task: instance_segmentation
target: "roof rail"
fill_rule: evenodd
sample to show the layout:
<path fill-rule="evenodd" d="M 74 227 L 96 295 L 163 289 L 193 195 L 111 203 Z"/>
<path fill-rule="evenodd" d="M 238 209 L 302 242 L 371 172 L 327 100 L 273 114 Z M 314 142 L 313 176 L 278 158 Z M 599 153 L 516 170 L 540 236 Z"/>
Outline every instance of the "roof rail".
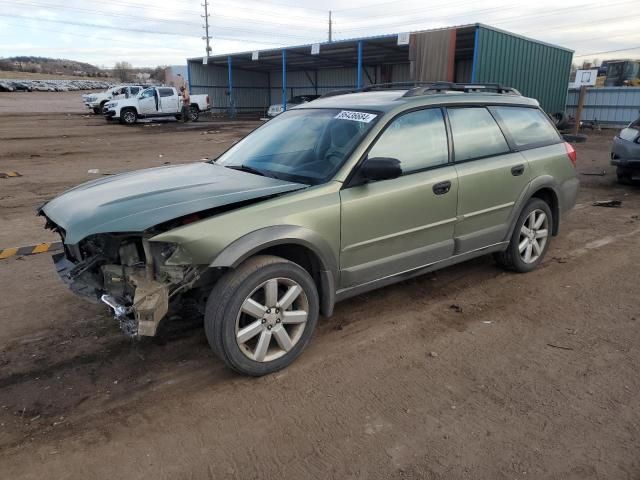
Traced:
<path fill-rule="evenodd" d="M 372 84 L 359 88 L 335 90 L 323 94 L 322 97 L 328 97 L 353 93 L 383 90 L 408 90 L 423 86 L 433 85 L 433 82 L 422 82 L 406 81 L 404 82 L 393 82 Z"/>
<path fill-rule="evenodd" d="M 408 97 L 419 96 L 429 94 L 434 94 L 451 91 L 469 93 L 487 92 L 521 96 L 520 92 L 514 88 L 508 87 L 504 87 L 496 83 L 464 83 L 442 82 L 432 82 L 430 84 L 413 88 L 407 91 L 403 96 Z"/>

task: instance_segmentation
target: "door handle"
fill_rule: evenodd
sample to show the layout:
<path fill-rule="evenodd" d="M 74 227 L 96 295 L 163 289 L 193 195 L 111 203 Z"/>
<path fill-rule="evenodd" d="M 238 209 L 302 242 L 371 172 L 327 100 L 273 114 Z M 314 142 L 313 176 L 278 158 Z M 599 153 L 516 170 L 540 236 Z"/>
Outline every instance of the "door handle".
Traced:
<path fill-rule="evenodd" d="M 450 191 L 451 186 L 451 182 L 449 181 L 443 181 L 445 182 L 440 182 L 433 185 L 433 190 L 434 194 L 439 195 L 445 194 Z"/>
<path fill-rule="evenodd" d="M 525 166 L 522 164 L 518 165 L 517 165 L 511 168 L 511 172 L 513 176 L 519 176 L 523 174 L 525 169 Z"/>

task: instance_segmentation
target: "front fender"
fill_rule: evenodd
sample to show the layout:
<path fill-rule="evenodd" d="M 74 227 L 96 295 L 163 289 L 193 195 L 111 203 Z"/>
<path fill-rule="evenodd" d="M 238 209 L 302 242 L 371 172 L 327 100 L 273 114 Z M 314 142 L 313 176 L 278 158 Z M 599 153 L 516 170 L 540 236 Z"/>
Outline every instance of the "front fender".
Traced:
<path fill-rule="evenodd" d="M 209 266 L 214 267 L 229 267 L 234 268 L 251 256 L 260 251 L 273 246 L 287 244 L 296 244 L 308 248 L 316 255 L 323 269 L 331 272 L 335 278 L 338 270 L 336 261 L 333 257 L 331 247 L 319 234 L 307 228 L 293 225 L 278 225 L 258 229 L 239 238 L 230 244 L 216 256 Z"/>

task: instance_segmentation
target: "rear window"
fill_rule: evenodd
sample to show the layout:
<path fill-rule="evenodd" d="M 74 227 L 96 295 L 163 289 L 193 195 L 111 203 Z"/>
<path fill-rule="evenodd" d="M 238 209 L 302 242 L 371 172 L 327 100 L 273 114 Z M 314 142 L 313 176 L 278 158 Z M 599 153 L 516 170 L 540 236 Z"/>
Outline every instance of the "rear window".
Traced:
<path fill-rule="evenodd" d="M 536 108 L 514 107 L 493 107 L 492 110 L 498 117 L 501 121 L 503 126 L 514 143 L 517 147 L 538 146 L 548 145 L 558 143 L 562 140 L 548 118 L 543 112 Z"/>
<path fill-rule="evenodd" d="M 140 90 L 140 88 L 138 87 L 131 87 L 130 92 L 131 90 L 131 94 L 137 94 Z"/>
<path fill-rule="evenodd" d="M 169 88 L 158 88 L 160 97 L 168 97 L 173 96 L 173 89 Z"/>
<path fill-rule="evenodd" d="M 463 161 L 506 153 L 510 150 L 502 132 L 494 119 L 487 109 L 483 107 L 470 107 L 468 108 L 449 108 L 448 113 L 452 131 L 455 157 L 455 161 Z"/>

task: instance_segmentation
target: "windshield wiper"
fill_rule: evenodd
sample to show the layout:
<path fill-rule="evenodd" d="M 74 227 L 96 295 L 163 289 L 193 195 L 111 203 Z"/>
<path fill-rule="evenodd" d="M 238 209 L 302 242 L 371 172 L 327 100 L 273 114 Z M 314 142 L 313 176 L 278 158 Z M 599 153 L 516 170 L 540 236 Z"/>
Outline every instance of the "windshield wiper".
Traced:
<path fill-rule="evenodd" d="M 264 172 L 249 166 L 245 165 L 233 165 L 231 166 L 227 166 L 227 168 L 243 171 L 253 174 L 268 177 L 270 176 Z"/>

